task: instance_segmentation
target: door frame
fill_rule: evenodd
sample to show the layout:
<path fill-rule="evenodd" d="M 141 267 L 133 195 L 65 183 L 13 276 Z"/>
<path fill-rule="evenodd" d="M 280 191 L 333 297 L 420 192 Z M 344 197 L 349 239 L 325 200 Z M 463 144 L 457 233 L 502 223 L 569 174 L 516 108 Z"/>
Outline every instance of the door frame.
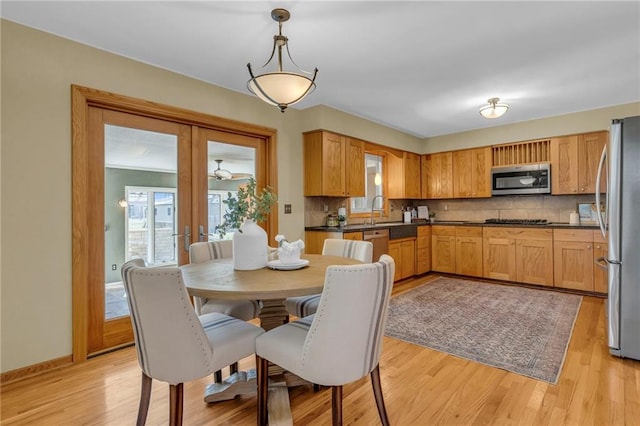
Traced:
<path fill-rule="evenodd" d="M 107 109 L 175 122 L 192 126 L 192 138 L 196 140 L 198 128 L 205 128 L 233 134 L 250 136 L 262 138 L 265 142 L 265 185 L 272 187 L 277 193 L 277 174 L 276 155 L 277 133 L 275 129 L 218 117 L 202 113 L 108 92 L 71 84 L 72 128 L 72 294 L 72 324 L 73 330 L 72 357 L 73 363 L 82 362 L 88 359 L 88 309 L 89 305 L 92 246 L 90 229 L 91 219 L 89 213 L 88 204 L 92 198 L 92 189 L 88 118 L 90 106 Z M 266 224 L 268 235 L 275 236 L 278 228 L 278 209 L 274 209 L 270 214 Z M 207 152 L 199 152 L 195 143 L 192 154 L 194 173 L 202 173 L 201 163 L 195 160 Z M 192 208 L 193 216 L 192 223 L 197 223 L 198 215 L 202 208 L 198 197 L 194 197 Z M 198 194 L 202 184 L 197 178 L 192 181 L 192 194 Z"/>

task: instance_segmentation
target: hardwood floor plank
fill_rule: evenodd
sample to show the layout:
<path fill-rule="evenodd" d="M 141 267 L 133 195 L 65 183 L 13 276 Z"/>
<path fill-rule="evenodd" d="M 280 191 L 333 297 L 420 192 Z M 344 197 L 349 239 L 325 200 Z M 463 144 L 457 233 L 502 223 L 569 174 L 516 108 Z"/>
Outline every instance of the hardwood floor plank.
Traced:
<path fill-rule="evenodd" d="M 495 424 L 593 426 L 640 425 L 640 362 L 611 356 L 608 352 L 605 327 L 605 308 L 602 298 L 584 297 L 558 384 L 553 385 L 391 338 L 385 337 L 381 362 L 381 382 L 391 424 L 398 426 L 431 425 L 491 425 Z M 122 425 L 135 423 L 140 387 L 140 372 L 134 348 L 130 347 L 97 357 L 84 363 L 59 368 L 17 381 L 1 384 L 1 425 Z M 256 423 L 256 396 L 242 396 L 230 401 L 207 405 L 203 401 L 203 392 L 210 378 L 185 383 L 184 425 L 252 425 Z M 308 385 L 289 389 L 294 425 L 325 425 L 330 423 L 331 393 L 326 387 L 317 393 Z M 364 425 L 380 424 L 369 377 L 344 387 L 344 425 Z M 154 380 L 147 425 L 166 425 L 168 418 L 168 385 Z M 394 296 L 434 278 L 427 276 L 422 279 L 407 280 L 394 288 Z M 254 356 L 241 360 L 240 369 L 254 367 Z"/>

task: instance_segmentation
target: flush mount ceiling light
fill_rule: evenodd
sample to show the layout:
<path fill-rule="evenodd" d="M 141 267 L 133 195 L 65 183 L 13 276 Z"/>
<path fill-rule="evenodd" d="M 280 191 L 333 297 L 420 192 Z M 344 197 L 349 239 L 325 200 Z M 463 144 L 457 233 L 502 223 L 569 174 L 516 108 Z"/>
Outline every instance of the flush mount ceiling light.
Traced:
<path fill-rule="evenodd" d="M 479 112 L 483 117 L 491 119 L 500 117 L 506 113 L 509 108 L 509 104 L 499 103 L 499 98 L 495 97 L 497 98 L 492 98 L 488 99 L 489 105 L 484 106 L 480 108 Z"/>
<path fill-rule="evenodd" d="M 263 66 L 264 69 L 272 60 L 277 51 L 277 70 L 256 76 L 253 73 L 250 62 L 247 65 L 251 78 L 247 84 L 250 91 L 264 101 L 268 103 L 279 107 L 282 113 L 289 106 L 301 101 L 304 97 L 315 89 L 315 80 L 318 70 L 316 67 L 313 73 L 304 71 L 297 66 L 291 57 L 288 47 L 288 38 L 282 34 L 282 24 L 290 19 L 290 13 L 284 9 L 278 8 L 271 11 L 271 17 L 279 24 L 279 33 L 273 37 L 274 41 L 272 52 L 270 58 Z M 285 46 L 290 61 L 303 73 L 308 75 L 312 75 L 312 78 L 300 74 L 284 71 L 282 64 L 282 50 Z"/>

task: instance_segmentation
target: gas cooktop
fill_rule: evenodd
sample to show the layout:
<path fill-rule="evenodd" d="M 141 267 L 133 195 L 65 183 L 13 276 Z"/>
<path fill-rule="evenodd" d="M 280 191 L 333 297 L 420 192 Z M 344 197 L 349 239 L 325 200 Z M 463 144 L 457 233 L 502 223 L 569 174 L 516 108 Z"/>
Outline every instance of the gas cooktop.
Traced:
<path fill-rule="evenodd" d="M 548 223 L 546 219 L 505 219 L 492 218 L 484 220 L 486 224 L 509 224 L 530 225 L 547 225 Z"/>

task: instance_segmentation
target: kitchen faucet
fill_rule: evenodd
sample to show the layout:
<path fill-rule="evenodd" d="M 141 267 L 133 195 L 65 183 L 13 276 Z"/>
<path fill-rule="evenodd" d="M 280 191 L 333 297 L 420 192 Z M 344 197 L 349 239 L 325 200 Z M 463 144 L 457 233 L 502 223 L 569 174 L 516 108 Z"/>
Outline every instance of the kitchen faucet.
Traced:
<path fill-rule="evenodd" d="M 382 211 L 383 213 L 384 209 L 375 209 L 375 202 L 378 197 L 384 200 L 384 196 L 382 195 L 377 195 L 373 198 L 372 202 L 371 213 L 370 223 L 371 225 L 375 225 L 374 215 L 374 211 L 376 211 L 376 210 L 380 212 L 380 216 L 382 216 Z"/>

